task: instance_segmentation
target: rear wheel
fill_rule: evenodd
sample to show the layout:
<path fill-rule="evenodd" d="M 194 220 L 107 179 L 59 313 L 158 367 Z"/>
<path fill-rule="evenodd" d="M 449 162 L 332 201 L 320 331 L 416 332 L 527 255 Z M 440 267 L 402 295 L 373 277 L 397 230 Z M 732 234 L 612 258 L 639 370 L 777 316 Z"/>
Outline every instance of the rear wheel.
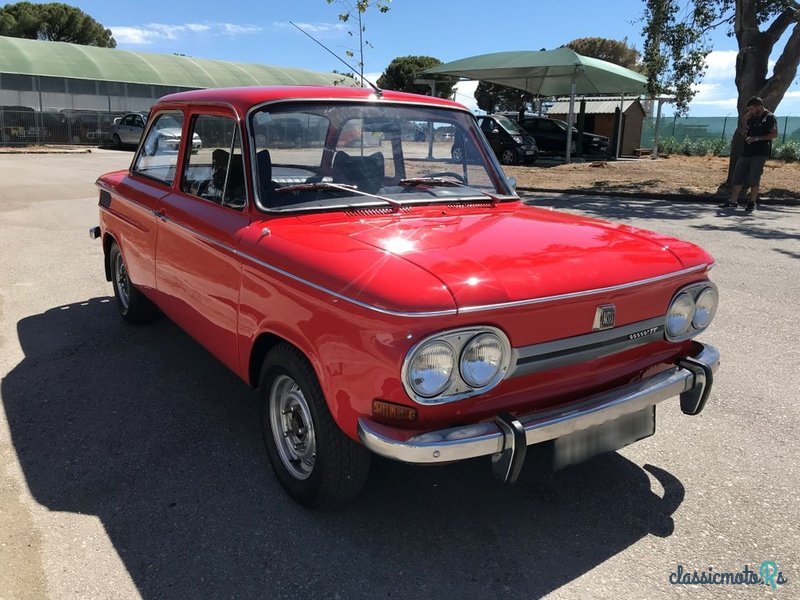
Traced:
<path fill-rule="evenodd" d="M 334 422 L 312 367 L 301 353 L 290 344 L 280 344 L 269 352 L 262 367 L 259 389 L 261 397 L 261 421 L 263 437 L 271 465 L 281 485 L 294 500 L 309 508 L 339 505 L 352 499 L 359 493 L 365 483 L 369 468 L 370 452 L 346 436 Z"/>
<path fill-rule="evenodd" d="M 130 323 L 139 324 L 151 321 L 158 315 L 157 310 L 150 300 L 143 295 L 131 282 L 128 273 L 122 253 L 116 242 L 112 242 L 109 252 L 109 258 L 111 270 L 112 283 L 117 307 L 121 316 Z"/>
<path fill-rule="evenodd" d="M 116 149 L 121 149 L 122 145 L 121 139 L 119 135 L 115 133 L 112 137 L 112 147 Z"/>

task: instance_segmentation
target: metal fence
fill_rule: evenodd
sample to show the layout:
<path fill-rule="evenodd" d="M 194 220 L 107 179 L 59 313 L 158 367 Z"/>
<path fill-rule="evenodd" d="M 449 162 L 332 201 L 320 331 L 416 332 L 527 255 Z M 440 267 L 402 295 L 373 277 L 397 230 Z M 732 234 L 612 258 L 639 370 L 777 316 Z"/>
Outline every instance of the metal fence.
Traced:
<path fill-rule="evenodd" d="M 672 138 L 680 140 L 687 139 L 721 139 L 729 142 L 732 137 L 737 126 L 737 114 L 733 114 L 723 117 L 662 117 L 659 124 L 659 139 Z M 786 116 L 776 115 L 778 126 L 778 136 L 772 145 L 779 145 L 791 141 L 800 142 L 800 116 Z M 641 140 L 641 147 L 653 147 L 656 118 L 644 118 Z"/>
<path fill-rule="evenodd" d="M 17 146 L 41 144 L 53 144 L 102 145 L 109 140 L 109 128 L 114 119 L 123 115 L 101 111 L 75 110 L 67 109 L 55 112 L 40 112 L 27 107 L 16 107 L 0 106 L 0 144 L 7 146 Z"/>

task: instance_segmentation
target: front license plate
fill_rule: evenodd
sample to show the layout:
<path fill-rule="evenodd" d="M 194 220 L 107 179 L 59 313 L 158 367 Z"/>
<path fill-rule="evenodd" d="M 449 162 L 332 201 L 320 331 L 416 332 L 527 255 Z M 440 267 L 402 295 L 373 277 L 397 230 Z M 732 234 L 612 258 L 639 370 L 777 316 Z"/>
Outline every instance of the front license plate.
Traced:
<path fill-rule="evenodd" d="M 640 411 L 623 416 L 615 420 L 567 435 L 555 440 L 554 445 L 554 468 L 559 469 L 572 464 L 576 464 L 596 455 L 620 449 L 632 443 L 653 435 L 655 431 L 655 406 L 650 406 Z"/>

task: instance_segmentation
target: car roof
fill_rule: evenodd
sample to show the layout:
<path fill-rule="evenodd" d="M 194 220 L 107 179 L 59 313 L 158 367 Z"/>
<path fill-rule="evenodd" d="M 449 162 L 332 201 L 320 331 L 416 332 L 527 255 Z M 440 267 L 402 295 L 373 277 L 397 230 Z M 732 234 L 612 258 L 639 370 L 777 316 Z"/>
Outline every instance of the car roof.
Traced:
<path fill-rule="evenodd" d="M 217 88 L 187 91 L 168 95 L 159 100 L 159 104 L 190 103 L 222 103 L 231 105 L 243 113 L 253 106 L 267 102 L 292 99 L 297 100 L 379 100 L 374 90 L 367 88 L 324 86 L 272 86 L 262 87 Z M 388 101 L 422 103 L 466 110 L 464 106 L 451 100 L 388 90 L 381 91 L 380 98 Z"/>

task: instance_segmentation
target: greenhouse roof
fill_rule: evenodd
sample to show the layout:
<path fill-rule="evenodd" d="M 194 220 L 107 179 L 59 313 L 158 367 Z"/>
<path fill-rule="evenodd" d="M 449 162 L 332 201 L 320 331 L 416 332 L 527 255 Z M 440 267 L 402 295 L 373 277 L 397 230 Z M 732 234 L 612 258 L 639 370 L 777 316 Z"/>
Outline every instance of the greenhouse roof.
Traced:
<path fill-rule="evenodd" d="M 265 85 L 331 85 L 336 81 L 341 81 L 341 76 L 333 73 L 322 73 L 303 69 L 195 58 L 182 56 L 139 52 L 58 42 L 33 40 L 0 36 L 0 73 L 31 75 L 194 88 L 229 87 Z"/>

